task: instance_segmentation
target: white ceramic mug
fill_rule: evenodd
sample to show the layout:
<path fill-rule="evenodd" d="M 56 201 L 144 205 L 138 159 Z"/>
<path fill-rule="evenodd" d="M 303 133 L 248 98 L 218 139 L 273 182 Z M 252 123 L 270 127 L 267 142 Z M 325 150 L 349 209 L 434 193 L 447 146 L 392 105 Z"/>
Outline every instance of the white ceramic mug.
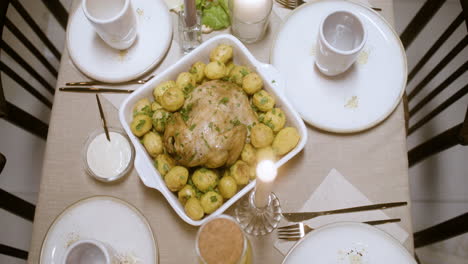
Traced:
<path fill-rule="evenodd" d="M 130 0 L 83 0 L 82 5 L 83 12 L 93 26 L 98 35 L 102 38 L 103 41 L 113 48 L 121 50 L 129 48 L 135 40 L 137 35 L 137 24 L 135 12 L 132 7 Z"/>
<path fill-rule="evenodd" d="M 69 246 L 65 253 L 63 260 L 63 264 L 112 264 L 114 259 L 115 254 L 113 249 L 109 246 L 102 242 L 95 240 L 89 239 L 84 240 L 80 240 L 76 242 Z"/>
<path fill-rule="evenodd" d="M 359 18 L 352 13 L 345 11 L 337 11 L 328 15 L 320 24 L 316 56 L 316 67 L 324 74 L 330 76 L 334 76 L 344 72 L 355 62 L 359 53 L 363 48 L 367 39 L 367 33 L 363 24 Z"/>

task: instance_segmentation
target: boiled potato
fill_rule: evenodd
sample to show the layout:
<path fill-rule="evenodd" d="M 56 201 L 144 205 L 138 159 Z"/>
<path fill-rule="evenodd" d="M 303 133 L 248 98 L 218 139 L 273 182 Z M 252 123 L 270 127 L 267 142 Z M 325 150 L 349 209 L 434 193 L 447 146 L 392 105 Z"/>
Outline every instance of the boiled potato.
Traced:
<path fill-rule="evenodd" d="M 259 75 L 256 73 L 249 73 L 243 78 L 242 83 L 242 87 L 245 92 L 249 95 L 252 95 L 259 91 L 263 88 L 263 82 Z"/>
<path fill-rule="evenodd" d="M 274 106 L 275 105 L 275 101 L 274 97 L 273 97 L 265 91 L 263 90 L 260 91 L 254 94 L 252 100 L 254 105 L 260 110 L 264 112 L 271 110 Z"/>
<path fill-rule="evenodd" d="M 196 197 L 196 193 L 194 188 L 190 185 L 186 184 L 178 193 L 178 199 L 182 205 L 185 205 L 188 200 L 193 197 Z"/>
<path fill-rule="evenodd" d="M 204 213 L 203 206 L 202 208 L 200 201 L 195 197 L 191 197 L 193 198 L 188 199 L 184 207 L 185 211 L 190 218 L 194 220 L 199 220 L 204 217 Z"/>
<path fill-rule="evenodd" d="M 171 157 L 166 154 L 161 154 L 157 156 L 155 160 L 155 166 L 159 173 L 164 176 L 165 175 L 175 166 L 175 162 Z"/>
<path fill-rule="evenodd" d="M 192 180 L 194 184 L 200 191 L 205 192 L 216 187 L 218 179 L 218 177 L 215 171 L 213 170 L 208 169 L 204 168 L 200 168 L 195 171 L 192 176 Z"/>
<path fill-rule="evenodd" d="M 214 61 L 207 64 L 207 66 L 205 68 L 205 73 L 206 77 L 212 80 L 220 79 L 224 77 L 226 72 L 224 64 L 218 61 Z"/>
<path fill-rule="evenodd" d="M 199 83 L 204 79 L 205 75 L 204 71 L 206 66 L 207 65 L 200 61 L 194 63 L 189 71 L 194 77 L 195 81 L 198 83 Z"/>
<path fill-rule="evenodd" d="M 229 76 L 231 81 L 235 83 L 240 86 L 242 86 L 243 80 L 243 78 L 249 74 L 250 72 L 248 68 L 244 66 L 235 66 L 231 71 Z"/>
<path fill-rule="evenodd" d="M 250 179 L 253 180 L 256 178 L 256 167 L 250 167 Z"/>
<path fill-rule="evenodd" d="M 228 62 L 230 63 L 226 64 L 226 71 L 225 76 L 230 76 L 230 73 L 235 66 L 236 65 L 232 62 Z"/>
<path fill-rule="evenodd" d="M 146 133 L 143 138 L 143 144 L 145 148 L 150 156 L 155 157 L 163 152 L 163 144 L 162 137 L 157 133 L 153 132 L 149 131 L 151 132 Z"/>
<path fill-rule="evenodd" d="M 151 115 L 151 104 L 148 98 L 143 98 L 136 102 L 136 103 L 133 108 L 133 116 L 139 115 L 140 114 L 147 115 Z"/>
<path fill-rule="evenodd" d="M 286 118 L 284 112 L 279 108 L 272 108 L 274 109 L 268 111 L 263 118 L 261 122 L 268 126 L 275 132 L 277 132 L 281 130 L 284 126 L 286 122 Z"/>
<path fill-rule="evenodd" d="M 171 168 L 168 173 L 164 176 L 164 179 L 168 188 L 173 192 L 181 190 L 186 184 L 188 180 L 189 173 L 187 169 L 184 167 L 180 166 L 176 166 L 172 168 Z"/>
<path fill-rule="evenodd" d="M 296 146 L 300 139 L 300 136 L 296 128 L 292 127 L 286 127 L 278 132 L 273 142 L 272 147 L 276 154 L 280 155 L 284 155 L 290 151 Z"/>
<path fill-rule="evenodd" d="M 151 109 L 153 112 L 159 109 L 160 109 L 164 108 L 157 102 L 155 101 L 151 103 Z"/>
<path fill-rule="evenodd" d="M 170 117 L 170 113 L 163 109 L 157 109 L 153 114 L 152 118 L 152 122 L 154 127 L 156 131 L 160 132 L 164 132 L 166 124 Z"/>
<path fill-rule="evenodd" d="M 201 196 L 200 201 L 201 205 L 203 209 L 204 213 L 209 214 L 213 213 L 216 210 L 223 204 L 223 199 L 221 195 L 213 191 L 209 191 Z"/>
<path fill-rule="evenodd" d="M 183 91 L 182 90 L 176 87 L 172 87 L 167 90 L 163 95 L 161 99 L 161 104 L 163 108 L 171 112 L 177 111 L 179 109 L 183 106 L 185 100 Z"/>
<path fill-rule="evenodd" d="M 254 148 L 251 144 L 245 144 L 245 145 L 241 153 L 241 159 L 251 165 L 255 164 L 256 160 L 256 152 Z"/>
<path fill-rule="evenodd" d="M 263 160 L 267 160 L 276 161 L 276 155 L 272 147 L 270 146 L 267 147 L 258 149 L 256 153 L 257 161 L 259 162 Z"/>
<path fill-rule="evenodd" d="M 232 46 L 231 46 L 223 44 L 219 45 L 214 49 L 210 52 L 210 61 L 218 61 L 222 63 L 225 63 L 230 60 L 233 56 L 233 50 Z"/>
<path fill-rule="evenodd" d="M 228 199 L 235 195 L 237 192 L 237 184 L 234 178 L 230 176 L 223 176 L 219 182 L 218 186 L 220 194 L 221 194 L 223 198 Z"/>
<path fill-rule="evenodd" d="M 140 114 L 134 117 L 130 126 L 133 133 L 138 137 L 140 137 L 147 133 L 152 127 L 152 120 L 148 115 L 144 115 Z"/>
<path fill-rule="evenodd" d="M 172 80 L 168 81 L 166 81 L 156 86 L 153 91 L 154 100 L 160 103 L 161 102 L 161 98 L 163 95 L 169 88 L 176 87 L 176 82 Z"/>
<path fill-rule="evenodd" d="M 237 160 L 231 167 L 230 170 L 230 174 L 235 180 L 238 185 L 244 185 L 248 183 L 249 182 L 250 174 L 250 169 L 249 165 L 245 162 L 241 160 Z"/>
<path fill-rule="evenodd" d="M 273 130 L 269 127 L 265 125 L 260 123 L 261 124 L 256 124 L 251 130 L 251 142 L 253 146 L 257 148 L 261 148 L 269 146 L 273 141 L 274 137 Z"/>
<path fill-rule="evenodd" d="M 176 86 L 182 91 L 187 87 L 195 87 L 196 83 L 196 77 L 190 73 L 188 72 L 183 72 L 179 74 L 176 80 Z"/>

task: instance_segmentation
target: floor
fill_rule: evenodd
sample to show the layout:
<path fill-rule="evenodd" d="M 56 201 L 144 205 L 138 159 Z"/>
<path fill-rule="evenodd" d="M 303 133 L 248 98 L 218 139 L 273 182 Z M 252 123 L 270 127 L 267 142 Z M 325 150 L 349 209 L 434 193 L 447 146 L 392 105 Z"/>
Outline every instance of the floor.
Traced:
<path fill-rule="evenodd" d="M 417 231 L 468 211 L 468 148 L 456 147 L 426 160 L 410 169 L 410 178 L 414 229 Z M 32 203 L 36 203 L 39 186 L 45 142 L 34 136 L 0 120 L 0 151 L 7 156 L 7 164 L 0 178 L 0 187 L 9 191 Z M 434 40 L 433 36 L 438 35 L 451 20 L 458 14 L 460 7 L 459 0 L 448 0 L 444 7 L 440 9 L 433 20 L 410 47 L 407 52 L 409 68 L 414 66 Z M 468 255 L 468 235 L 463 235 L 438 244 L 419 249 L 417 253 L 422 262 L 428 264 L 443 263 L 450 264 L 467 263 Z M 425 140 L 462 121 L 468 104 L 468 96 L 466 96 L 408 138 L 408 148 L 412 148 Z M 28 250 L 32 228 L 31 224 L 0 209 L 0 242 L 20 248 Z M 2 82 L 7 99 L 47 123 L 51 111 L 18 86 L 10 79 L 2 73 Z M 20 0 L 39 25 L 51 38 L 58 49 L 62 50 L 64 43 L 64 32 L 48 13 L 41 1 Z M 396 31 L 400 33 L 425 1 L 421 0 L 394 0 Z M 408 91 L 432 69 L 436 62 L 448 52 L 466 33 L 466 28 L 463 24 L 441 49 L 408 86 Z M 467 83 L 468 75 L 466 71 L 462 78 L 452 84 L 437 98 L 418 113 L 410 123 L 413 123 L 426 114 L 434 107 Z M 428 88 L 415 98 L 416 102 L 447 77 L 452 72 L 463 63 L 468 56 L 468 50 L 466 47 L 455 60 L 429 84 Z M 7 15 L 11 20 L 19 23 L 19 27 L 36 43 L 40 43 L 27 28 L 14 9 L 10 8 Z M 32 58 L 23 47 L 6 29 L 2 38 L 26 57 Z M 38 62 L 31 59 L 35 69 L 46 78 L 48 82 L 55 86 L 54 79 Z M 11 66 L 23 76 L 28 76 L 15 66 L 11 59 L 3 51 L 1 60 Z M 46 56 L 58 68 L 59 63 L 45 47 L 38 45 Z M 24 263 L 7 257 L 0 256 L 0 263 Z M 65 7 L 69 7 L 71 0 L 61 0 Z M 40 89 L 40 85 L 30 78 L 26 79 Z M 49 98 L 54 99 L 44 90 L 40 91 Z M 411 101 L 410 106 L 415 104 Z"/>

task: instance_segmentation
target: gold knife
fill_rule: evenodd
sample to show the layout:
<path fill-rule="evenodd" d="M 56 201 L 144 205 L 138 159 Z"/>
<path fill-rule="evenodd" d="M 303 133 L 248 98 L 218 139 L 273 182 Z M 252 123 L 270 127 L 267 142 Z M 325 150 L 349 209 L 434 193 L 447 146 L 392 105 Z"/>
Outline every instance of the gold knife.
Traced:
<path fill-rule="evenodd" d="M 101 119 L 103 123 L 103 125 L 105 132 L 106 137 L 109 142 L 111 141 L 110 138 L 108 129 L 106 121 L 104 114 L 98 94 L 95 94 L 98 106 Z"/>
<path fill-rule="evenodd" d="M 335 214 L 365 211 L 383 209 L 401 206 L 407 205 L 407 202 L 396 202 L 392 203 L 385 203 L 355 207 L 340 209 L 326 211 L 312 212 L 307 212 L 285 213 L 281 213 L 288 221 L 293 222 L 299 222 L 317 217 L 319 216 Z"/>
<path fill-rule="evenodd" d="M 60 91 L 71 92 L 100 93 L 131 93 L 135 90 L 127 89 L 105 88 L 93 87 L 60 87 L 59 89 Z"/>

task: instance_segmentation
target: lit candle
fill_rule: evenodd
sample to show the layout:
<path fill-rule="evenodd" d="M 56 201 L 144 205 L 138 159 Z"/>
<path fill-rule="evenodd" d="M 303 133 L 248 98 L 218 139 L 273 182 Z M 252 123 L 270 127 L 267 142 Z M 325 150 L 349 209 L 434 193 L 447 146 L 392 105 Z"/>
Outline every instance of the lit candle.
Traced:
<path fill-rule="evenodd" d="M 243 22 L 257 22 L 265 18 L 269 13 L 271 9 L 271 4 L 272 6 L 271 0 L 231 0 L 235 2 L 233 2 L 234 16 Z"/>
<path fill-rule="evenodd" d="M 254 203 L 257 208 L 262 208 L 268 205 L 269 198 L 271 191 L 272 193 L 273 185 L 274 181 L 277 175 L 277 170 L 276 166 L 274 162 L 270 160 L 264 160 L 258 163 L 256 170 L 257 176 L 255 191 Z"/>

